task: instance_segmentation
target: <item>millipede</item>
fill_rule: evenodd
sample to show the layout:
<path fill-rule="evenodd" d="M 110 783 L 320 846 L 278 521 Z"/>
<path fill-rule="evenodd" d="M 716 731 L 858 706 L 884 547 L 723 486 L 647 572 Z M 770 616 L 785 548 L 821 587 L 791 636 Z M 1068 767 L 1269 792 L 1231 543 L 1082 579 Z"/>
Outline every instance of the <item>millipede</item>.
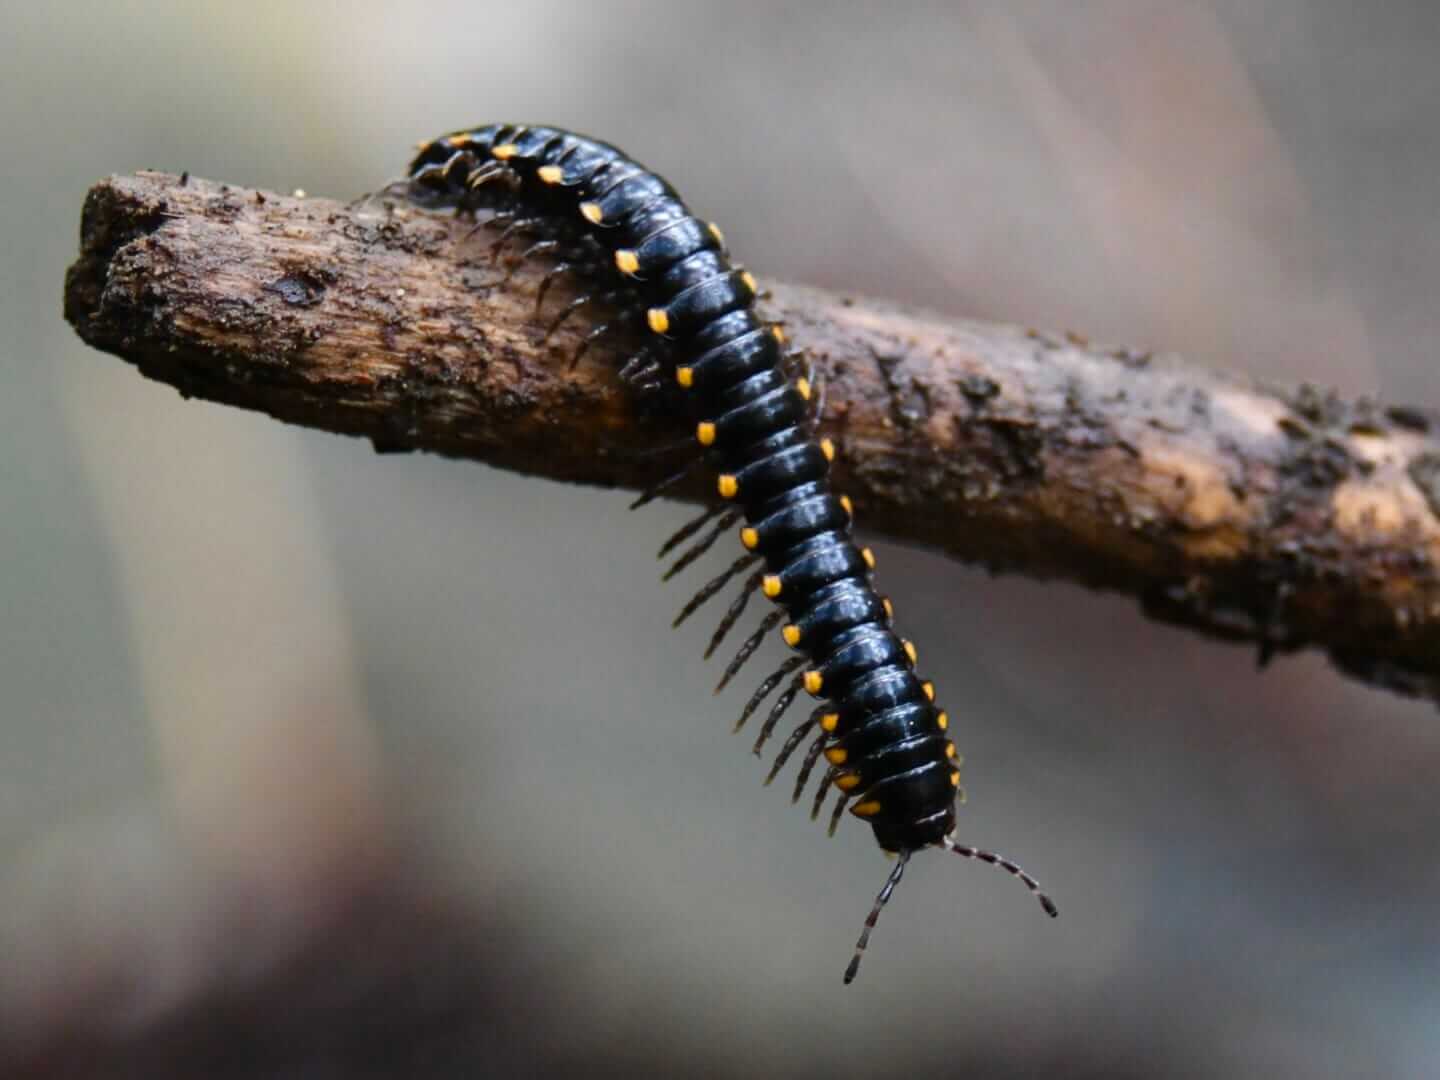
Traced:
<path fill-rule="evenodd" d="M 765 782 L 770 783 L 804 744 L 792 801 L 802 799 L 821 756 L 828 765 L 818 780 L 810 814 L 817 818 L 829 791 L 837 793 L 828 827 L 832 836 L 845 811 L 869 824 L 881 850 L 896 861 L 871 907 L 843 977 L 848 985 L 855 977 L 877 921 L 915 851 L 933 847 L 997 866 L 1024 883 L 1051 917 L 1059 914 L 1054 903 L 1019 865 L 993 852 L 962 844 L 955 838 L 961 760 L 933 685 L 916 674 L 917 648 L 895 632 L 892 604 L 873 587 L 874 554 L 853 539 L 851 500 L 833 490 L 830 474 L 836 446 L 818 432 L 825 394 L 803 352 L 788 348 L 784 329 L 758 315 L 755 277 L 731 259 L 720 228 L 693 215 L 666 181 L 609 144 L 553 127 L 493 123 L 457 131 L 421 144 L 403 182 L 405 195 L 420 206 L 486 217 L 476 226 L 498 230 L 492 257 L 518 236 L 528 242 L 510 263 L 543 256 L 551 261 L 535 298 L 538 315 L 553 279 L 571 274 L 581 286 L 549 323 L 551 333 L 574 312 L 592 303 L 615 314 L 586 334 L 571 363 L 592 343 L 629 324 L 647 335 L 647 344 L 620 367 L 620 378 L 645 400 L 683 411 L 694 431 L 686 466 L 653 484 L 632 505 L 645 505 L 703 466 L 714 477 L 714 502 L 665 541 L 659 555 L 673 558 L 666 580 L 686 569 L 736 528 L 743 553 L 682 607 L 677 626 L 738 578 L 739 589 L 705 650 L 713 656 L 758 592 L 774 605 L 722 672 L 717 691 L 725 687 L 776 629 L 794 655 L 761 682 L 741 711 L 737 731 L 776 693 L 753 746 L 757 756 L 802 691 L 819 702 L 782 743 Z"/>

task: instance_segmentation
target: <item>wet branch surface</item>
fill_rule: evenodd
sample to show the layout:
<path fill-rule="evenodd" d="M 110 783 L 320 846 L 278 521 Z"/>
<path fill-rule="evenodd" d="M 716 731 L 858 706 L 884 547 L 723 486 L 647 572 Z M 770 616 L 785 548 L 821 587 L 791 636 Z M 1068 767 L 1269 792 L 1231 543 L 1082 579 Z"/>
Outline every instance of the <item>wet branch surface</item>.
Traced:
<path fill-rule="evenodd" d="M 770 313 L 808 353 L 826 387 L 825 431 L 838 443 L 838 485 L 854 498 L 862 531 L 934 547 L 966 563 L 1134 594 L 1152 617 L 1255 646 L 1260 655 L 1318 647 L 1351 676 L 1440 702 L 1440 411 L 1344 400 L 1314 388 L 1273 388 L 1144 353 L 1016 327 L 918 314 L 869 300 L 767 282 Z M 544 259 L 527 260 L 508 281 L 488 256 L 494 233 L 465 238 L 471 224 L 377 199 L 353 204 L 290 197 L 165 174 L 145 173 L 100 182 L 84 204 L 80 257 L 66 276 L 65 314 L 82 338 L 186 394 L 262 411 L 285 421 L 369 438 L 380 451 L 432 451 L 560 480 L 640 489 L 658 478 L 654 447 L 687 434 L 665 410 L 640 407 L 615 374 L 638 340 L 620 336 L 593 347 L 572 371 L 570 359 L 602 313 L 580 308 L 550 337 L 545 328 L 574 296 L 561 280 L 535 315 Z M 676 497 L 704 499 L 712 481 L 698 474 Z"/>

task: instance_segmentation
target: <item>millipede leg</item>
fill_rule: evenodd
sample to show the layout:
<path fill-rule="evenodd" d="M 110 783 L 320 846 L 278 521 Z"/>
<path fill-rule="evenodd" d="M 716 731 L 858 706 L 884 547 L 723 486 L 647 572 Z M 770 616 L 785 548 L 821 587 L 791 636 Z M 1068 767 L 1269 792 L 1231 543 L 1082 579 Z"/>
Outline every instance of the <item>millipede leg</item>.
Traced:
<path fill-rule="evenodd" d="M 704 653 L 704 657 L 707 661 L 715 652 L 746 609 L 750 598 L 759 588 L 763 579 L 763 569 L 746 582 L 717 627 Z M 733 671 L 729 667 L 716 692 L 718 693 L 758 645 L 760 641 L 747 650 L 742 647 L 743 657 L 737 657 L 738 663 L 732 665 Z M 766 632 L 779 623 L 782 609 L 775 609 L 765 620 Z"/>
<path fill-rule="evenodd" d="M 689 521 L 667 539 L 658 552 L 657 558 L 663 558 L 675 548 L 693 535 L 708 522 L 727 509 L 728 504 L 721 502 L 711 507 L 698 516 Z"/>
<path fill-rule="evenodd" d="M 582 340 L 571 357 L 570 370 L 574 369 L 593 344 L 607 335 L 618 325 L 632 318 L 633 314 L 626 310 L 591 330 Z M 613 306 L 628 307 L 632 305 L 621 305 L 620 301 L 633 299 L 633 291 L 628 288 L 607 293 L 601 298 L 603 303 Z"/>
<path fill-rule="evenodd" d="M 822 731 L 816 738 L 808 749 L 800 770 L 792 797 L 792 803 L 798 802 L 802 795 L 815 765 L 828 738 L 828 734 Z"/>
<path fill-rule="evenodd" d="M 889 875 L 868 916 L 856 945 L 854 954 L 844 974 L 844 984 L 849 985 L 856 976 L 871 933 L 877 923 L 879 915 L 887 903 L 901 879 L 910 855 L 910 851 L 901 851 L 898 856 L 898 861 Z"/>
<path fill-rule="evenodd" d="M 450 156 L 443 165 L 441 176 L 448 180 L 451 173 L 457 165 L 464 164 L 466 169 L 464 175 L 468 178 L 479 166 L 479 161 L 473 151 L 467 148 L 458 151 Z"/>
<path fill-rule="evenodd" d="M 731 529 L 742 517 L 742 510 L 732 508 L 728 513 L 724 514 L 704 536 L 682 554 L 677 559 L 662 575 L 662 580 L 667 581 L 692 564 L 710 549 L 721 536 Z"/>
<path fill-rule="evenodd" d="M 501 280 L 502 285 L 508 283 L 525 263 L 536 255 L 553 253 L 561 246 L 561 242 L 554 239 L 545 239 L 531 245 L 510 262 L 507 273 Z"/>
<path fill-rule="evenodd" d="M 776 701 L 772 707 L 752 749 L 754 756 L 760 756 L 764 743 L 768 740 L 774 729 L 793 702 L 803 686 L 803 676 L 797 676 Z"/>
<path fill-rule="evenodd" d="M 760 555 L 748 554 L 739 558 L 725 571 L 702 587 L 686 604 L 672 622 L 672 627 L 678 627 L 706 602 L 718 592 L 736 575 L 743 572 L 760 559 Z"/>
<path fill-rule="evenodd" d="M 778 669 L 763 681 L 747 703 L 734 727 L 734 731 L 738 732 L 758 707 L 785 679 L 806 662 L 805 657 L 795 657 L 788 660 Z"/>
<path fill-rule="evenodd" d="M 660 367 L 657 361 L 652 360 L 623 380 L 631 387 L 637 390 L 646 391 L 659 389 L 661 385 L 659 378 Z"/>
<path fill-rule="evenodd" d="M 595 341 L 599 340 L 612 331 L 614 322 L 607 322 L 598 326 L 587 334 L 582 340 L 571 357 L 570 364 L 570 371 L 576 367 Z"/>
<path fill-rule="evenodd" d="M 819 784 L 813 800 L 810 816 L 812 821 L 817 820 L 826 795 L 838 772 L 836 768 L 832 767 L 826 771 Z"/>
<path fill-rule="evenodd" d="M 544 335 L 544 340 L 547 340 L 557 332 L 562 324 L 576 311 L 590 303 L 596 298 L 593 294 L 587 293 L 574 298 L 563 308 L 558 316 L 551 322 Z"/>
<path fill-rule="evenodd" d="M 846 792 L 839 792 L 827 830 L 829 836 L 833 837 L 835 834 L 850 797 Z"/>
<path fill-rule="evenodd" d="M 468 176 L 465 182 L 468 189 L 473 193 L 488 184 L 512 172 L 509 168 L 494 162 L 491 162 L 472 171 Z"/>
<path fill-rule="evenodd" d="M 717 695 L 722 692 L 729 683 L 784 617 L 783 610 L 777 609 L 768 613 L 754 632 L 744 641 L 734 657 L 724 671 L 713 692 Z M 748 596 L 759 588 L 759 577 L 763 575 L 762 570 L 743 587 L 742 596 Z"/>
<path fill-rule="evenodd" d="M 542 309 L 545 297 L 555 280 L 562 275 L 575 269 L 577 263 L 570 261 L 562 261 L 551 267 L 542 278 L 537 289 L 535 312 L 537 316 Z"/>
<path fill-rule="evenodd" d="M 624 365 L 620 368 L 619 375 L 622 380 L 628 381 L 634 376 L 635 372 L 655 362 L 650 346 L 646 346 L 628 359 Z M 683 445 L 693 447 L 694 443 L 692 439 L 687 438 Z"/>
<path fill-rule="evenodd" d="M 818 724 L 818 715 L 813 715 L 795 728 L 782 747 L 774 762 L 764 782 L 765 786 L 769 786 L 774 780 L 807 734 Z"/>
<path fill-rule="evenodd" d="M 704 458 L 696 458 L 681 470 L 665 478 L 648 488 L 632 502 L 629 509 L 636 510 L 652 501 L 665 491 L 682 481 L 701 464 Z"/>
<path fill-rule="evenodd" d="M 496 261 L 500 253 L 512 237 L 518 233 L 523 233 L 539 225 L 545 224 L 546 219 L 538 217 L 531 217 L 527 218 L 515 218 L 509 222 L 492 245 L 489 251 L 489 256 L 492 262 Z"/>

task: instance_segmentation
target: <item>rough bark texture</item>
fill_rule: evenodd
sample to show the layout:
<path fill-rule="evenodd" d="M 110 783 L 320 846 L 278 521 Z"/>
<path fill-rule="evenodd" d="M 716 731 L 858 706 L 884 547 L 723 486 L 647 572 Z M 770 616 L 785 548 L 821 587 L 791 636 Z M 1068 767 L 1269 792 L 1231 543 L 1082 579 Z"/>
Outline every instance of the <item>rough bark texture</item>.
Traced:
<path fill-rule="evenodd" d="M 1440 412 L 1346 401 L 1314 388 L 1276 389 L 1159 357 L 1020 328 L 917 314 L 876 302 L 772 283 L 771 311 L 812 359 L 826 389 L 825 429 L 840 447 L 838 483 L 853 497 L 864 530 L 937 548 L 969 563 L 1133 593 L 1155 617 L 1275 652 L 1319 646 L 1353 676 L 1440 701 Z M 653 446 L 686 434 L 664 410 L 639 409 L 614 372 L 636 342 L 621 335 L 593 348 L 572 371 L 571 358 L 598 315 L 582 308 L 548 339 L 544 330 L 573 296 L 560 282 L 535 316 L 543 260 L 522 264 L 508 281 L 489 259 L 490 237 L 465 238 L 471 225 L 377 199 L 353 204 L 275 195 L 162 173 L 110 178 L 91 190 L 83 211 L 81 256 L 68 273 L 64 311 L 83 339 L 190 395 L 257 409 L 293 423 L 369 437 L 380 450 L 430 450 L 562 480 L 639 488 L 656 478 Z M 709 482 L 698 476 L 678 497 L 704 498 Z"/>

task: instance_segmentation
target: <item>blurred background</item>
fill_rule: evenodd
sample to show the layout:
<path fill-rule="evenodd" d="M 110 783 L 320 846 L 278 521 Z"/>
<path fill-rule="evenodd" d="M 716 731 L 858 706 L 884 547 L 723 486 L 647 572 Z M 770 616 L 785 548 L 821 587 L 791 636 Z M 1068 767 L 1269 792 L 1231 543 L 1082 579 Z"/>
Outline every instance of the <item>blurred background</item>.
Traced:
<path fill-rule="evenodd" d="M 1359 688 L 1310 655 L 1255 672 L 1252 654 L 1143 622 L 1131 601 L 981 572 L 882 543 L 883 580 L 951 711 L 967 764 L 962 839 L 1007 852 L 1042 879 L 1064 911 L 1053 923 L 1006 877 L 957 859 L 918 859 L 878 930 L 859 983 L 844 990 L 839 976 L 886 865 L 855 822 L 828 841 L 728 731 L 746 690 L 712 699 L 707 620 L 668 632 L 686 586 L 658 587 L 652 548 L 688 514 L 671 505 L 627 515 L 625 494 L 564 487 L 428 456 L 375 456 L 369 445 L 190 400 L 81 345 L 59 315 L 85 190 L 102 175 L 145 167 L 350 199 L 397 175 L 416 139 L 484 120 L 550 121 L 610 139 L 663 172 L 763 275 L 1184 353 L 1207 364 L 1438 406 L 1440 12 L 1430 0 L 1138 0 L 1073 4 L 470 3 L 4 4 L 0 320 L 0 1067 L 3 1076 L 462 1076 L 584 1070 L 594 1074 L 1202 1077 L 1433 1076 L 1440 1072 L 1440 720 L 1434 708 Z"/>

